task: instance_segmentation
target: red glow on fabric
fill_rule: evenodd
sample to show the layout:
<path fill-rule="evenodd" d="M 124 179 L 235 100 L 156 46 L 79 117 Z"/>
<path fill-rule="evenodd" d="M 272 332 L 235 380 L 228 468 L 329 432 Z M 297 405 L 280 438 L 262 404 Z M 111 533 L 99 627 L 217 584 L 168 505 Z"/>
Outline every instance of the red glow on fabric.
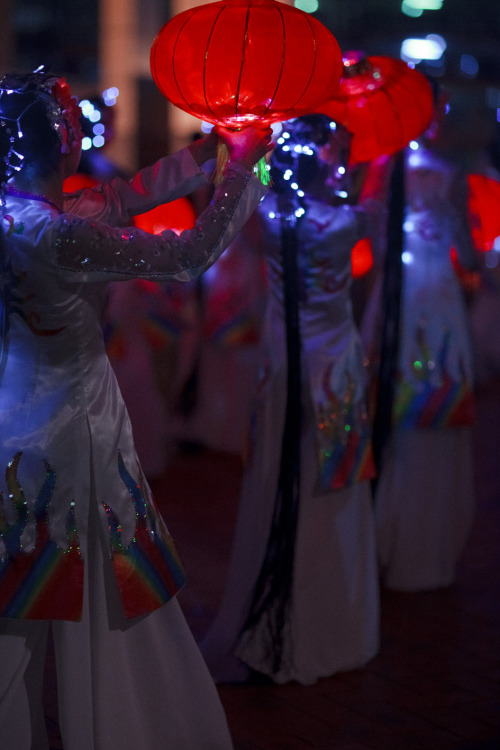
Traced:
<path fill-rule="evenodd" d="M 476 270 L 470 270 L 466 268 L 461 264 L 455 247 L 450 247 L 450 261 L 456 275 L 465 291 L 470 294 L 478 292 L 480 288 L 481 280 L 480 273 Z"/>
<path fill-rule="evenodd" d="M 329 98 L 339 83 L 343 68 L 341 52 L 336 39 L 326 27 L 310 15 L 298 9 L 273 0 L 223 0 L 187 10 L 175 16 L 159 31 L 152 45 L 150 60 L 153 79 L 164 96 L 177 107 L 202 120 L 232 128 L 240 128 L 256 120 L 264 122 L 282 121 L 315 111 Z"/>
<path fill-rule="evenodd" d="M 430 123 L 433 115 L 433 100 L 431 87 L 424 75 L 408 66 L 404 61 L 382 56 L 363 57 L 360 52 L 351 52 L 344 57 L 344 72 L 341 82 L 330 99 L 320 110 L 347 128 L 352 134 L 350 163 L 355 164 L 374 160 L 380 156 L 394 154 L 423 133 Z"/>
<path fill-rule="evenodd" d="M 159 234 L 168 228 L 178 234 L 187 229 L 194 227 L 196 216 L 192 203 L 188 199 L 183 197 L 165 204 L 160 205 L 145 213 L 135 216 L 133 221 L 135 226 L 143 230 L 152 234 Z"/>
<path fill-rule="evenodd" d="M 488 251 L 492 249 L 496 239 L 500 237 L 500 180 L 477 174 L 469 174 L 467 177 L 469 189 L 468 204 L 472 238 L 476 249 L 480 251 Z"/>
<path fill-rule="evenodd" d="M 371 242 L 369 238 L 362 238 L 353 246 L 351 253 L 351 270 L 353 278 L 358 278 L 369 272 L 373 266 L 373 255 Z"/>

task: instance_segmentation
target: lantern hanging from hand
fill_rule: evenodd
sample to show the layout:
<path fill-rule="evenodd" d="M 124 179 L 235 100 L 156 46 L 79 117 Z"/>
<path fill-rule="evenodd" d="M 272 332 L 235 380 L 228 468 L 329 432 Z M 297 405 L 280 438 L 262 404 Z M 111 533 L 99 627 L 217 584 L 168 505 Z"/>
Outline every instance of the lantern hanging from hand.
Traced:
<path fill-rule="evenodd" d="M 328 101 L 320 110 L 342 124 L 353 134 L 350 160 L 351 164 L 371 161 L 382 155 L 390 155 L 407 146 L 410 141 L 419 137 L 430 124 L 433 113 L 433 97 L 431 85 L 423 74 L 409 67 L 404 61 L 383 56 L 365 57 L 360 51 L 346 53 L 344 57 L 344 70 L 341 82 Z"/>
<path fill-rule="evenodd" d="M 325 26 L 305 12 L 274 0 L 223 0 L 186 10 L 175 16 L 159 31 L 152 45 L 150 61 L 153 78 L 159 89 L 171 103 L 197 118 L 232 129 L 239 129 L 255 121 L 268 123 L 285 120 L 315 111 L 334 91 L 342 74 L 342 56 L 336 39 Z"/>

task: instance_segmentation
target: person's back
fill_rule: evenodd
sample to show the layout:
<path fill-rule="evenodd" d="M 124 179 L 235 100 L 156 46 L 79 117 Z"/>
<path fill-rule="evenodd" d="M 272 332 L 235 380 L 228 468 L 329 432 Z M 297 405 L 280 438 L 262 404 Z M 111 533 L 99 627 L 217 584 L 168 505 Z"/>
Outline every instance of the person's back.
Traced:
<path fill-rule="evenodd" d="M 250 174 L 249 167 L 266 153 L 270 132 L 248 131 L 235 147 L 243 146 L 194 231 L 180 236 L 168 230 L 156 238 L 138 229 L 123 230 L 123 220 L 206 180 L 199 165 L 214 154 L 217 139 L 204 140 L 142 171 L 129 183 L 122 182 L 64 197 L 63 181 L 76 170 L 80 153 L 79 109 L 64 80 L 41 69 L 25 76 L 5 76 L 0 82 L 0 207 L 2 227 L 2 339 L 0 381 L 0 460 L 5 478 L 0 491 L 0 661 L 3 669 L 0 695 L 0 733 L 3 745 L 21 750 L 46 745 L 42 695 L 47 638 L 51 629 L 58 668 L 59 721 L 65 748 L 182 747 L 230 748 L 231 741 L 220 701 L 174 596 L 185 579 L 172 539 L 156 508 L 135 451 L 130 421 L 105 352 L 101 323 L 102 301 L 107 282 L 139 278 L 184 281 L 200 275 L 216 259 L 254 209 L 265 189 Z"/>
<path fill-rule="evenodd" d="M 423 139 L 406 152 L 405 177 L 406 206 L 403 226 L 402 277 L 397 360 L 393 385 L 392 427 L 382 454 L 375 498 L 379 559 L 382 583 L 389 588 L 405 590 L 427 590 L 449 585 L 453 582 L 457 563 L 471 525 L 474 509 L 474 494 L 470 428 L 474 418 L 472 360 L 463 293 L 453 267 L 451 254 L 455 252 L 464 267 L 473 268 L 476 261 L 467 219 L 466 184 L 465 175 L 441 154 L 431 137 L 437 135 L 436 121 Z"/>
<path fill-rule="evenodd" d="M 334 147 L 341 140 L 329 118 L 315 114 L 287 124 L 272 158 L 273 187 L 253 218 L 260 230 L 251 237 L 252 246 L 266 258 L 269 292 L 261 345 L 261 366 L 256 387 L 250 451 L 243 480 L 231 562 L 222 606 L 200 647 L 214 676 L 220 681 L 245 679 L 253 668 L 281 684 L 292 680 L 309 685 L 324 676 L 363 666 L 379 649 L 378 594 L 374 530 L 369 479 L 373 471 L 370 430 L 366 412 L 366 380 L 361 347 L 349 300 L 351 248 L 369 228 L 366 209 L 341 204 L 327 180 L 343 163 Z M 325 146 L 331 143 L 334 153 L 329 163 Z"/>

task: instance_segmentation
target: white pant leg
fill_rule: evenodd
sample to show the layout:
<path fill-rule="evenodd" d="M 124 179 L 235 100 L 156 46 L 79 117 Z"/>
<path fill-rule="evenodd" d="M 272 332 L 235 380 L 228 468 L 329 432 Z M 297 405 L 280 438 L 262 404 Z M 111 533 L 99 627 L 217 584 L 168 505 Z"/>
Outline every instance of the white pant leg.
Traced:
<path fill-rule="evenodd" d="M 45 723 L 42 697 L 43 693 L 43 683 L 49 622 L 37 620 L 30 621 L 5 618 L 0 619 L 0 750 L 48 750 L 48 741 Z"/>
<path fill-rule="evenodd" d="M 57 622 L 53 626 L 58 678 L 59 709 L 61 732 L 65 750 L 135 750 L 142 748 L 154 750 L 229 750 L 232 746 L 224 713 L 215 687 L 178 604 L 175 599 L 148 615 L 127 622 L 123 617 L 110 574 L 110 563 L 99 545 L 90 550 L 83 620 L 77 623 Z"/>

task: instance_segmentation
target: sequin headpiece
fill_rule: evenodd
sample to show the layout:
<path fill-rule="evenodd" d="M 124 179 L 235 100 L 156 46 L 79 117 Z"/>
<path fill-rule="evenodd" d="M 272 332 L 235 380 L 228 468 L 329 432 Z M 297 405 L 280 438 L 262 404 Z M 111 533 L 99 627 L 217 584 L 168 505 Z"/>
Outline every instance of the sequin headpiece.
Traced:
<path fill-rule="evenodd" d="M 70 130 L 77 138 L 82 135 L 80 121 L 81 111 L 75 98 L 71 96 L 69 87 L 65 79 L 45 72 L 43 65 L 31 74 L 20 76 L 6 74 L 0 81 L 0 127 L 7 138 L 7 146 L 3 156 L 4 166 L 0 173 L 2 180 L 1 188 L 13 176 L 22 169 L 24 160 L 22 118 L 35 103 L 40 102 L 45 106 L 48 121 L 60 140 L 62 153 L 70 153 L 68 138 Z M 5 99 L 12 96 L 31 93 L 33 99 L 27 103 L 21 96 L 18 111 L 13 107 L 5 105 Z"/>

